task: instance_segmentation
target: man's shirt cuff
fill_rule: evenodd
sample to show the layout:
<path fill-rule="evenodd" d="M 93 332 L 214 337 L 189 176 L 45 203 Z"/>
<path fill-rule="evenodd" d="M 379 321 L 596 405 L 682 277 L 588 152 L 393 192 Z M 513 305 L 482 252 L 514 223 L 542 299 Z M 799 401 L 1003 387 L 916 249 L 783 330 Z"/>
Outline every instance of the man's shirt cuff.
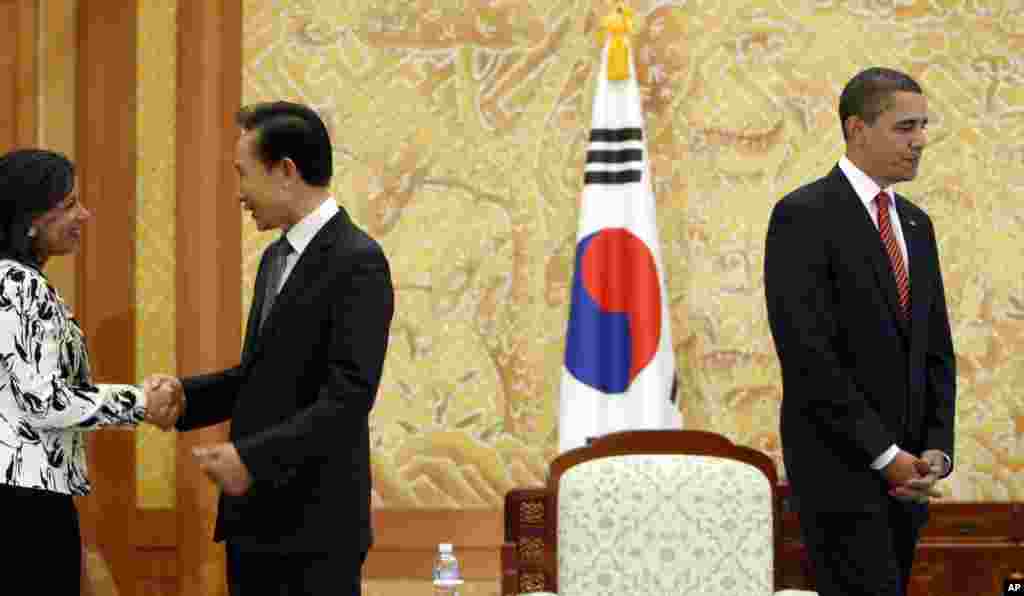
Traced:
<path fill-rule="evenodd" d="M 886 467 L 896 456 L 900 452 L 900 448 L 895 443 L 873 461 L 870 467 L 875 470 L 880 470 Z"/>

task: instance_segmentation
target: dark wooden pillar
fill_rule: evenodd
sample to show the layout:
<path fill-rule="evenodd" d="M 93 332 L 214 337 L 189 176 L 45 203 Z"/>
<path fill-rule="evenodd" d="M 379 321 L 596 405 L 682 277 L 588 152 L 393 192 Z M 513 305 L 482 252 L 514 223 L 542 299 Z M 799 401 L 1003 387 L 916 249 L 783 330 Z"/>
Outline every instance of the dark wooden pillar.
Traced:
<path fill-rule="evenodd" d="M 181 2 L 178 11 L 177 213 L 177 314 L 178 319 L 177 352 L 179 374 L 184 376 L 230 367 L 239 361 L 241 342 L 241 220 L 236 175 L 233 166 L 237 129 L 233 117 L 241 102 L 241 50 L 242 12 L 240 0 L 225 0 L 216 2 Z M 227 424 L 216 427 L 179 434 L 177 458 L 177 497 L 180 595 L 206 596 L 225 594 L 223 546 L 211 541 L 216 509 L 217 490 L 197 468 L 190 451 L 194 446 L 226 440 Z"/>
<path fill-rule="evenodd" d="M 97 382 L 134 383 L 135 375 L 135 317 L 136 105 L 136 83 L 137 3 L 125 0 L 80 0 L 78 7 L 77 146 L 78 185 L 84 203 L 94 215 L 85 232 L 77 266 L 77 313 L 88 339 L 92 369 Z M 134 594 L 136 581 L 131 536 L 136 510 L 134 433 L 126 430 L 105 430 L 91 433 L 89 454 L 94 494 L 79 501 L 83 512 L 83 532 L 105 557 L 122 594 Z"/>

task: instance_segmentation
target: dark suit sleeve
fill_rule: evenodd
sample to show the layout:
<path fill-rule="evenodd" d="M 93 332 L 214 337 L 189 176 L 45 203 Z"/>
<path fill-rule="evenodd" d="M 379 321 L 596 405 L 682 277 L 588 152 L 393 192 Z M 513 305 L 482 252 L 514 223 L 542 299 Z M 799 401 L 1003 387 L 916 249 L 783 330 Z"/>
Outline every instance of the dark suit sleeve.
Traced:
<path fill-rule="evenodd" d="M 783 399 L 790 402 L 787 411 L 796 413 L 816 428 L 818 436 L 845 448 L 856 447 L 863 455 L 865 467 L 896 442 L 885 429 L 877 413 L 871 408 L 842 365 L 834 347 L 837 335 L 834 289 L 830 277 L 832 255 L 824 236 L 827 227 L 819 207 L 785 199 L 776 205 L 770 220 L 765 249 L 765 289 L 769 322 L 785 379 L 786 391 Z"/>
<path fill-rule="evenodd" d="M 242 376 L 241 366 L 218 372 L 186 378 L 182 380 L 186 398 L 186 406 L 185 411 L 176 424 L 176 428 L 181 431 L 187 431 L 224 422 L 231 417 L 237 397 Z"/>
<path fill-rule="evenodd" d="M 954 436 L 956 377 L 956 363 L 949 318 L 934 232 L 929 224 L 931 246 L 935 259 L 936 279 L 934 285 L 934 298 L 929 315 L 928 328 L 929 341 L 925 357 L 926 376 L 925 449 L 937 449 L 945 453 L 954 461 Z"/>
<path fill-rule="evenodd" d="M 394 296 L 388 264 L 382 252 L 376 250 L 357 255 L 355 264 L 342 274 L 335 291 L 324 298 L 332 301 L 330 308 L 331 339 L 328 347 L 326 380 L 315 403 L 289 419 L 236 442 L 236 448 L 254 478 L 279 481 L 290 476 L 290 471 L 300 466 L 305 459 L 317 457 L 329 451 L 341 433 L 353 432 L 365 424 L 375 399 L 381 376 L 388 343 L 390 325 L 394 309 Z"/>

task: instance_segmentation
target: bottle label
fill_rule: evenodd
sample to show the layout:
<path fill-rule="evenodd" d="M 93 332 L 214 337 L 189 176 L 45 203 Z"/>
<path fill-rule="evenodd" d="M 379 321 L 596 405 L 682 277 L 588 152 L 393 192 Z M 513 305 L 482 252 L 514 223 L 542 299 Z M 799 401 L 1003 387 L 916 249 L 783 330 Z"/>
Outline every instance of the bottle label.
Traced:
<path fill-rule="evenodd" d="M 462 579 L 454 578 L 440 578 L 434 580 L 433 584 L 436 586 L 447 587 L 451 587 L 461 585 L 464 583 Z"/>

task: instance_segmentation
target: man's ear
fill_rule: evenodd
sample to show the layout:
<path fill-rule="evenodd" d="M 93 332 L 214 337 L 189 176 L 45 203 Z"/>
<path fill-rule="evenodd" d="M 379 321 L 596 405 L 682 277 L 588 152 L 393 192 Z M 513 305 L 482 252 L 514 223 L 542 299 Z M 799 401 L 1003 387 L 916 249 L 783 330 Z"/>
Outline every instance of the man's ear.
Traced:
<path fill-rule="evenodd" d="M 279 163 L 282 173 L 286 179 L 293 179 L 298 177 L 299 175 L 297 167 L 293 160 L 288 157 L 284 157 Z"/>
<path fill-rule="evenodd" d="M 852 144 L 856 143 L 860 138 L 866 125 L 863 119 L 858 116 L 854 115 L 847 118 L 844 124 L 847 141 Z"/>

